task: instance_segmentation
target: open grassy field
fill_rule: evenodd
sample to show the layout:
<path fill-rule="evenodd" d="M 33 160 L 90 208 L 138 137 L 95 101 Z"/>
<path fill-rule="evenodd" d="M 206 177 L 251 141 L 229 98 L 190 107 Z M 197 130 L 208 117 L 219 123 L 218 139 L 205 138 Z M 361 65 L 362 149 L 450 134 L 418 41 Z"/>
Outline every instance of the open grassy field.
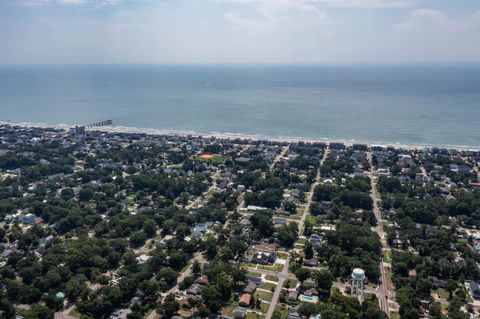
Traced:
<path fill-rule="evenodd" d="M 231 302 L 230 304 L 222 308 L 221 313 L 222 316 L 226 316 L 229 317 L 233 316 L 234 309 L 235 310 L 238 306 L 238 302 Z"/>
<path fill-rule="evenodd" d="M 275 264 L 271 266 L 259 265 L 258 265 L 257 269 L 260 269 L 274 271 L 279 271 L 283 269 L 283 265 L 278 263 L 275 263 Z"/>
<path fill-rule="evenodd" d="M 214 154 L 203 154 L 197 157 L 197 159 L 201 161 L 214 163 L 215 164 L 224 164 L 228 159 L 228 157 L 220 155 Z"/>
<path fill-rule="evenodd" d="M 307 240 L 304 238 L 299 238 L 296 243 L 302 245 L 304 245 L 305 244 Z"/>
<path fill-rule="evenodd" d="M 283 252 L 277 251 L 277 256 L 282 259 L 287 259 L 290 254 L 286 252 Z"/>
<path fill-rule="evenodd" d="M 448 293 L 445 289 L 441 288 L 437 288 L 439 289 L 432 290 L 431 292 L 436 294 L 441 298 L 448 298 Z"/>
<path fill-rule="evenodd" d="M 288 308 L 286 306 L 279 304 L 278 303 L 275 307 L 275 311 L 281 314 L 281 318 L 283 318 L 284 319 L 288 317 Z"/>
<path fill-rule="evenodd" d="M 383 258 L 385 262 L 391 262 L 392 260 L 392 254 L 390 250 L 387 250 L 383 251 Z"/>
<path fill-rule="evenodd" d="M 257 290 L 254 295 L 256 297 L 254 298 L 259 298 L 264 301 L 271 301 L 273 297 L 273 293 L 269 292 L 261 291 Z"/>
<path fill-rule="evenodd" d="M 275 289 L 276 285 L 268 282 L 265 282 L 261 287 L 261 288 L 266 290 L 271 291 Z"/>
<path fill-rule="evenodd" d="M 297 280 L 293 279 L 289 279 L 285 281 L 284 282 L 283 287 L 286 288 L 290 287 L 291 288 L 297 287 L 296 286 L 298 282 Z"/>
<path fill-rule="evenodd" d="M 246 319 L 263 319 L 266 317 L 262 314 L 250 312 L 248 313 L 247 314 Z"/>
<path fill-rule="evenodd" d="M 279 282 L 277 281 L 279 280 L 277 276 L 271 275 L 266 275 L 265 279 L 271 281 Z"/>
<path fill-rule="evenodd" d="M 248 275 L 259 278 L 262 276 L 261 273 L 253 272 L 248 272 Z"/>

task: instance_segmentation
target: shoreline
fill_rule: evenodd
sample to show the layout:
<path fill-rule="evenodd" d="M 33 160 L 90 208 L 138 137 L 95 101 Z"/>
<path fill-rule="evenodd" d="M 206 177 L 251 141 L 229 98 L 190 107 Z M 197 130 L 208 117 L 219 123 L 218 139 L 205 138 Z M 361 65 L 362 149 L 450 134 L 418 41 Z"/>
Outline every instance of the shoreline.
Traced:
<path fill-rule="evenodd" d="M 197 137 L 213 137 L 223 139 L 240 139 L 257 141 L 262 140 L 293 143 L 300 141 L 314 143 L 342 143 L 349 147 L 355 144 L 364 144 L 370 146 L 380 145 L 385 147 L 389 146 L 397 148 L 410 149 L 437 148 L 443 148 L 452 149 L 460 151 L 480 151 L 480 146 L 450 145 L 445 145 L 439 144 L 435 145 L 419 144 L 406 144 L 398 142 L 381 142 L 361 141 L 353 139 L 310 138 L 305 137 L 269 136 L 258 134 L 228 133 L 217 132 L 201 133 L 193 131 L 170 130 L 164 129 L 145 128 L 121 126 L 113 126 L 86 128 L 86 131 L 95 132 L 121 133 L 124 134 L 145 134 L 153 136 L 156 135 L 185 136 L 191 135 Z M 33 128 L 38 128 L 68 130 L 76 125 L 64 124 L 35 123 L 31 122 L 17 122 L 6 120 L 0 120 L 0 125 L 6 125 Z"/>

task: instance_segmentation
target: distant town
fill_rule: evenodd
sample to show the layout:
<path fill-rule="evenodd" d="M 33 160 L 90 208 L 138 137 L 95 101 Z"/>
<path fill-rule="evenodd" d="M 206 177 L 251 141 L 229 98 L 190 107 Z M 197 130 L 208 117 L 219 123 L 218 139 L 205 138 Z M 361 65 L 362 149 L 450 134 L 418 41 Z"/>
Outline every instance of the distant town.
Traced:
<path fill-rule="evenodd" d="M 480 314 L 480 151 L 440 148 L 407 148 L 377 145 L 290 141 L 276 141 L 181 135 L 164 135 L 103 131 L 100 126 L 111 124 L 110 120 L 90 126 L 69 129 L 28 127 L 11 124 L 0 125 L 0 303 L 0 318 L 111 319 L 205 318 L 264 319 L 357 319 L 478 318 Z"/>

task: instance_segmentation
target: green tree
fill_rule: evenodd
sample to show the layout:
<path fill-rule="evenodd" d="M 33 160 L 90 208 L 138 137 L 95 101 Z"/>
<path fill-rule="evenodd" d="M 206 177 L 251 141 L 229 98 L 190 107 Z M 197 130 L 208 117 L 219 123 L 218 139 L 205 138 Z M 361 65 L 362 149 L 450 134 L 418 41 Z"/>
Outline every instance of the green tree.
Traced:
<path fill-rule="evenodd" d="M 202 293 L 202 298 L 204 303 L 211 313 L 216 313 L 220 310 L 222 306 L 221 302 L 222 298 L 222 296 L 218 287 L 219 286 L 213 285 L 207 285 L 204 289 Z"/>
<path fill-rule="evenodd" d="M 145 244 L 147 237 L 144 231 L 137 231 L 139 232 L 134 232 L 130 237 L 130 242 L 133 247 L 139 247 Z"/>
<path fill-rule="evenodd" d="M 192 272 L 195 277 L 197 277 L 201 275 L 201 267 L 200 262 L 196 259 L 195 259 L 192 266 Z"/>
<path fill-rule="evenodd" d="M 307 241 L 304 247 L 305 259 L 312 259 L 314 255 L 314 253 L 312 245 L 310 241 Z"/>
<path fill-rule="evenodd" d="M 170 318 L 175 315 L 180 308 L 180 306 L 175 297 L 173 294 L 168 294 L 165 298 L 163 303 L 158 305 L 157 310 L 157 312 L 161 314 L 167 318 Z"/>
<path fill-rule="evenodd" d="M 311 274 L 309 270 L 304 268 L 300 268 L 295 271 L 295 275 L 299 282 L 301 282 L 303 285 L 303 282 L 309 278 Z"/>
<path fill-rule="evenodd" d="M 145 220 L 143 224 L 143 230 L 148 238 L 151 238 L 156 235 L 157 225 L 155 221 L 149 218 Z"/>
<path fill-rule="evenodd" d="M 81 277 L 73 277 L 67 282 L 66 287 L 66 295 L 69 300 L 74 301 L 78 298 L 85 289 L 87 289 L 86 285 L 85 280 L 80 278 Z"/>
<path fill-rule="evenodd" d="M 223 273 L 218 277 L 217 282 L 218 289 L 222 297 L 220 298 L 224 301 L 228 301 L 230 299 L 231 295 L 231 286 L 230 281 L 228 277 L 225 273 Z"/>
<path fill-rule="evenodd" d="M 299 314 L 303 317 L 309 318 L 314 314 L 316 313 L 316 309 L 314 304 L 308 303 L 302 303 L 298 311 Z"/>

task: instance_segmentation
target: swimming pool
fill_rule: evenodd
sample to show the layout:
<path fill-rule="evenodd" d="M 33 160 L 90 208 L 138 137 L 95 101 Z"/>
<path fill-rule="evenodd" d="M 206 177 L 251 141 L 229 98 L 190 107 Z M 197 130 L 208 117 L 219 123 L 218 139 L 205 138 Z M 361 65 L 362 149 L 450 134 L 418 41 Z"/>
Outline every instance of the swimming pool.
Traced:
<path fill-rule="evenodd" d="M 316 296 L 310 296 L 304 295 L 300 295 L 299 300 L 303 302 L 314 303 L 318 303 L 318 297 Z"/>

